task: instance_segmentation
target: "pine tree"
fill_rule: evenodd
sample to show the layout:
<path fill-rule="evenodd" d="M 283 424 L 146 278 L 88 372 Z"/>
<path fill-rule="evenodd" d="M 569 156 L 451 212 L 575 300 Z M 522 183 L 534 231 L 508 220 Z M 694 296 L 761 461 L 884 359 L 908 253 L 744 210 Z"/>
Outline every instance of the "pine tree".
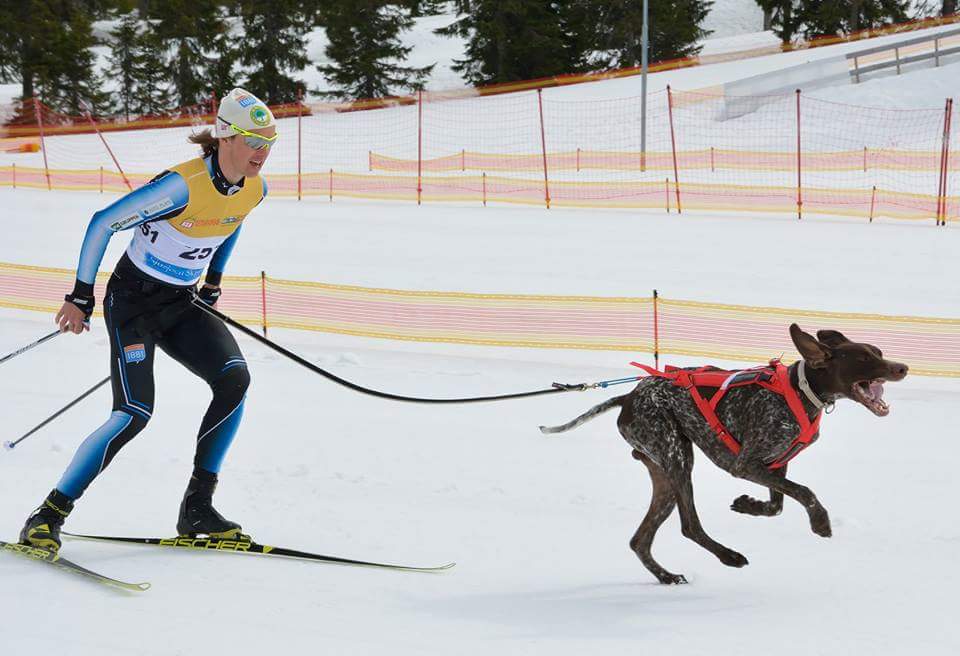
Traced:
<path fill-rule="evenodd" d="M 455 61 L 453 68 L 468 82 L 475 85 L 522 80 L 573 72 L 582 66 L 582 53 L 577 46 L 577 30 L 566 24 L 570 2 L 529 2 L 525 0 L 458 0 L 458 21 L 435 32 L 447 36 L 467 37 L 466 58 Z"/>
<path fill-rule="evenodd" d="M 648 57 L 651 62 L 694 56 L 701 51 L 701 42 L 709 33 L 700 26 L 713 5 L 712 0 L 649 0 Z M 590 2 L 596 22 L 597 50 L 608 58 L 607 65 L 613 67 L 640 66 L 642 57 L 642 3 L 635 0 L 601 0 Z"/>
<path fill-rule="evenodd" d="M 167 75 L 168 67 L 166 61 L 162 39 L 154 31 L 148 27 L 140 35 L 138 42 L 137 92 L 135 111 L 138 115 L 160 115 L 168 112 L 175 106 Z"/>
<path fill-rule="evenodd" d="M 92 33 L 93 14 L 89 12 L 91 6 L 98 3 L 70 2 L 55 3 L 54 15 L 58 18 L 57 25 L 50 39 L 44 46 L 47 54 L 42 67 L 37 72 L 37 85 L 43 102 L 57 112 L 78 116 L 88 111 L 98 114 L 109 110 L 109 96 L 101 90 L 102 80 L 95 70 L 95 56 L 90 47 L 98 44 Z"/>
<path fill-rule="evenodd" d="M 118 85 L 116 96 L 115 109 L 129 119 L 131 115 L 156 115 L 171 109 L 171 97 L 164 78 L 165 64 L 160 41 L 146 23 L 140 19 L 139 13 L 135 11 L 125 14 L 117 26 L 111 33 L 113 39 L 108 72 Z"/>
<path fill-rule="evenodd" d="M 213 40 L 212 60 L 208 69 L 208 76 L 218 96 L 222 96 L 238 85 L 238 74 L 239 52 L 240 48 L 237 44 L 238 40 L 234 34 L 237 29 L 231 24 Z"/>
<path fill-rule="evenodd" d="M 785 43 L 791 42 L 798 36 L 809 38 L 826 35 L 846 35 L 860 30 L 879 27 L 908 20 L 909 0 L 756 0 L 759 6 L 772 14 L 774 32 Z"/>
<path fill-rule="evenodd" d="M 238 49 L 239 61 L 250 71 L 242 86 L 269 104 L 294 102 L 304 87 L 303 82 L 290 76 L 287 72 L 302 70 L 309 62 L 306 53 L 306 35 L 312 27 L 314 18 L 301 0 L 274 0 L 270 2 L 248 2 L 244 4 L 241 15 L 244 34 Z"/>
<path fill-rule="evenodd" d="M 115 109 L 128 120 L 134 109 L 138 92 L 137 85 L 139 62 L 138 42 L 142 26 L 139 16 L 135 11 L 124 15 L 117 26 L 109 33 L 112 38 L 108 73 L 118 86 L 115 92 Z"/>
<path fill-rule="evenodd" d="M 65 113 L 80 113 L 84 101 L 91 103 L 96 110 L 103 107 L 106 98 L 99 90 L 100 81 L 93 68 L 93 55 L 89 49 L 95 43 L 91 29 L 91 21 L 102 14 L 113 3 L 88 0 L 18 0 L 0 4 L 0 77 L 21 82 L 21 99 L 27 99 L 42 95 L 45 102 Z"/>
<path fill-rule="evenodd" d="M 770 25 L 775 35 L 784 43 L 791 43 L 799 33 L 802 27 L 801 13 L 798 0 L 755 0 L 766 16 L 770 15 Z"/>
<path fill-rule="evenodd" d="M 805 25 L 805 35 L 809 37 L 824 35 L 843 35 L 865 29 L 878 27 L 907 20 L 908 0 L 805 0 L 802 4 L 803 10 L 801 16 Z"/>
<path fill-rule="evenodd" d="M 343 99 L 377 98 L 392 95 L 404 90 L 412 91 L 421 88 L 434 66 L 410 67 L 401 65 L 413 48 L 403 46 L 399 38 L 400 33 L 410 28 L 413 22 L 408 8 L 382 0 L 335 0 L 321 10 L 321 19 L 326 28 L 329 43 L 324 52 L 332 63 L 316 67 L 334 87 L 335 91 L 321 92 L 328 96 Z"/>
<path fill-rule="evenodd" d="M 211 54 L 215 49 L 217 39 L 225 30 L 222 10 L 217 0 L 150 0 L 150 14 L 157 19 L 156 30 L 162 42 L 168 58 L 167 78 L 172 84 L 176 102 L 182 106 L 192 105 L 206 102 L 209 96 L 211 84 L 218 85 L 207 76 L 214 61 Z"/>

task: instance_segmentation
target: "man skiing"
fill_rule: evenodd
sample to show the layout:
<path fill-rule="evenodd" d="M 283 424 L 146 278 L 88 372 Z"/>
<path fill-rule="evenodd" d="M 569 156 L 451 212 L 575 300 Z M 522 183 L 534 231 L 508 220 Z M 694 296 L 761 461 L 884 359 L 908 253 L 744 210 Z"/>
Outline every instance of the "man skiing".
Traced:
<path fill-rule="evenodd" d="M 104 300 L 105 321 L 111 348 L 112 412 L 108 420 L 85 439 L 54 490 L 28 518 L 20 535 L 21 543 L 56 551 L 61 547 L 60 530 L 74 503 L 124 446 L 147 425 L 154 407 L 153 360 L 156 346 L 210 384 L 214 396 L 199 428 L 194 469 L 180 508 L 177 530 L 180 535 L 243 539 L 240 525 L 221 516 L 211 504 L 223 460 L 238 428 L 250 379 L 245 361 L 234 338 L 220 321 L 190 304 L 205 266 L 207 273 L 198 298 L 213 306 L 219 297 L 221 277 L 246 216 L 268 193 L 260 171 L 277 136 L 274 118 L 266 104 L 239 87 L 221 101 L 214 129 L 190 136 L 190 141 L 203 147 L 203 156 L 171 167 L 146 184 L 93 215 L 82 244 L 75 285 L 56 317 L 61 330 L 79 334 L 88 329 L 94 306 L 94 282 L 109 240 L 116 231 L 135 229 L 133 238 L 110 278 Z"/>

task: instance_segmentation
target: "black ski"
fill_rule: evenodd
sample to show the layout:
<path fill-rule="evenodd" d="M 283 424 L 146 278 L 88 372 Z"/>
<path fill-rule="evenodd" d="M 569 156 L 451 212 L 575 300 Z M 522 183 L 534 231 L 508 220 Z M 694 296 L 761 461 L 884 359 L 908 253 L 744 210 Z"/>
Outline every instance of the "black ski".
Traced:
<path fill-rule="evenodd" d="M 437 566 L 412 566 L 362 560 L 312 553 L 291 549 L 260 544 L 252 541 L 234 540 L 215 538 L 197 538 L 185 537 L 163 538 L 122 537 L 75 534 L 64 531 L 63 535 L 71 538 L 96 541 L 156 546 L 195 551 L 215 551 L 231 553 L 242 553 L 347 565 L 403 571 L 422 572 L 437 572 L 447 570 L 455 566 L 455 562 Z"/>
<path fill-rule="evenodd" d="M 21 544 L 16 544 L 0 541 L 0 550 L 32 560 L 44 563 L 75 574 L 94 580 L 105 585 L 125 590 L 138 592 L 147 590 L 151 587 L 151 583 L 129 583 L 108 577 L 71 562 L 58 554 L 45 549 Z"/>

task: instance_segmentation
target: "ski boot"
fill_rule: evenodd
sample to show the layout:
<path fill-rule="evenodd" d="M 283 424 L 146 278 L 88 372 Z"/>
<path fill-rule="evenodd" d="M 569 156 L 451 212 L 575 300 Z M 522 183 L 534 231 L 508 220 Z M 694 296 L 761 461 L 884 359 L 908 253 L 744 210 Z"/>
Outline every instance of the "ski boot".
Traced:
<path fill-rule="evenodd" d="M 194 471 L 180 507 L 177 531 L 180 536 L 194 538 L 199 535 L 228 540 L 250 541 L 250 536 L 243 534 L 240 525 L 226 519 L 212 507 L 212 497 L 217 485 L 218 479 L 217 475 L 198 468 Z"/>
<path fill-rule="evenodd" d="M 54 488 L 45 500 L 43 504 L 30 514 L 20 534 L 20 543 L 57 553 L 61 546 L 60 530 L 66 518 L 72 510 L 74 505 L 73 501 Z"/>

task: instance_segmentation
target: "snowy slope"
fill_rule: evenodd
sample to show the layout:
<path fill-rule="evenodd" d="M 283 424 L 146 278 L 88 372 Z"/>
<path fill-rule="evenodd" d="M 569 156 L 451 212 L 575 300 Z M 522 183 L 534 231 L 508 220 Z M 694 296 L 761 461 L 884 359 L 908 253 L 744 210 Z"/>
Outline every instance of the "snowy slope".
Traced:
<path fill-rule="evenodd" d="M 7 619 L 0 641 L 3 653 L 24 653 L 55 616 L 73 654 L 184 654 L 231 645 L 240 654 L 301 650 L 351 654 L 559 654 L 643 652 L 764 654 L 775 643 L 783 654 L 956 653 L 960 640 L 952 615 L 959 530 L 942 516 L 954 497 L 950 468 L 931 467 L 929 454 L 946 463 L 960 454 L 947 429 L 960 382 L 916 377 L 887 388 L 894 412 L 883 421 L 846 402 L 825 420 L 824 439 L 791 466 L 791 477 L 810 485 L 832 513 L 835 535 L 826 541 L 811 534 L 803 510 L 790 501 L 778 519 L 748 518 L 728 511 L 731 499 L 756 487 L 726 477 L 701 459 L 695 474 L 701 518 L 711 535 L 748 555 L 751 565 L 730 571 L 681 536 L 675 516 L 662 529 L 654 549 L 661 561 L 693 580 L 683 588 L 658 587 L 626 547 L 648 503 L 649 484 L 607 415 L 562 438 L 543 438 L 535 426 L 567 420 L 613 392 L 599 392 L 483 406 L 431 407 L 388 404 L 339 389 L 242 338 L 254 380 L 244 424 L 224 473 L 218 504 L 264 540 L 347 555 L 430 563 L 454 558 L 460 564 L 448 575 L 420 576 L 75 543 L 66 546 L 72 558 L 117 576 L 154 582 L 151 592 L 132 598 L 10 558 L 0 559 L 0 605 Z M 686 215 L 683 221 L 657 213 L 565 211 L 289 201 L 273 199 L 250 219 L 229 271 L 409 288 L 641 295 L 654 286 L 679 297 L 911 314 L 956 315 L 958 296 L 948 271 L 954 235 L 912 225 Z M 407 344 L 274 330 L 271 336 L 346 377 L 382 389 L 441 396 L 509 391 L 627 375 L 633 353 L 598 353 Z M 190 466 L 194 433 L 209 392 L 166 357 L 159 357 L 156 418 L 92 487 L 69 522 L 73 529 L 134 534 L 169 534 Z M 0 379 L 8 436 L 15 437 L 98 379 L 106 370 L 106 339 L 99 324 L 89 336 L 65 337 L 5 365 Z M 102 391 L 0 461 L 3 490 L 0 535 L 13 536 L 26 514 L 54 484 L 82 437 L 106 417 L 108 398 Z M 87 213 L 104 202 L 98 195 L 2 189 L 0 196 L 14 222 L 0 248 L 0 260 L 72 267 Z M 49 329 L 49 316 L 2 310 L 0 352 L 7 352 Z M 771 244 L 782 245 L 776 267 L 758 275 L 739 266 L 751 254 L 769 253 Z M 898 253 L 897 265 L 876 267 L 876 253 Z M 126 239 L 112 243 L 104 268 L 113 264 Z M 677 267 L 676 252 L 691 256 Z"/>

